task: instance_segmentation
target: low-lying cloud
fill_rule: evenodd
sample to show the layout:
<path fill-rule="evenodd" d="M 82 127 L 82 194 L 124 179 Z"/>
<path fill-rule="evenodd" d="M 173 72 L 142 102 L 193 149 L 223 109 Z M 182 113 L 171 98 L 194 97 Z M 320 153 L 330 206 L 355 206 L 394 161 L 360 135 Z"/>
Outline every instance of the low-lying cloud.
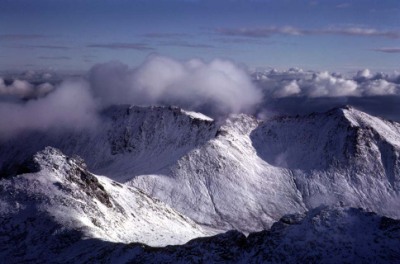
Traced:
<path fill-rule="evenodd" d="M 242 68 L 230 61 L 226 60 L 216 59 L 208 63 L 197 59 L 185 61 L 179 61 L 164 56 L 149 56 L 139 67 L 133 68 L 119 62 L 112 62 L 95 65 L 90 71 L 87 78 L 83 77 L 78 80 L 62 82 L 54 88 L 50 83 L 44 83 L 35 86 L 24 80 L 15 80 L 9 85 L 5 85 L 3 79 L 0 80 L 0 96 L 13 96 L 21 100 L 0 100 L 0 123 L 8 126 L 0 126 L 0 139 L 8 138 L 25 130 L 36 130 L 45 131 L 54 127 L 67 128 L 78 128 L 91 127 L 98 120 L 100 110 L 116 104 L 155 105 L 177 105 L 187 109 L 200 111 L 215 115 L 225 115 L 230 113 L 251 112 L 262 99 L 262 93 L 252 81 L 251 76 Z"/>
<path fill-rule="evenodd" d="M 318 72 L 304 71 L 297 69 L 291 69 L 287 71 L 279 71 L 273 70 L 266 72 L 254 73 L 255 82 L 263 91 L 264 97 L 264 101 L 259 111 L 264 116 L 266 112 L 285 114 L 304 114 L 329 110 L 331 108 L 341 106 L 348 104 L 355 106 L 369 113 L 400 121 L 400 116 L 397 111 L 400 101 L 400 73 L 394 73 L 390 74 L 378 73 L 373 74 L 367 69 L 361 70 L 354 75 L 346 77 L 340 74 L 325 72 Z"/>
<path fill-rule="evenodd" d="M 400 95 L 400 74 L 395 73 L 391 75 L 380 73 L 373 74 L 367 69 L 361 70 L 351 77 L 345 77 L 339 74 L 324 72 L 307 72 L 297 69 L 290 69 L 292 70 L 279 72 L 274 70 L 267 72 L 256 74 L 256 78 L 259 85 L 267 95 L 269 97 L 274 97 L 279 98 L 292 96 L 316 98 L 323 97 L 356 97 L 382 95 Z"/>
<path fill-rule="evenodd" d="M 21 80 L 17 79 L 13 80 L 10 85 L 6 85 L 4 80 L 0 77 L 0 100 L 6 98 L 11 98 L 26 99 L 37 98 L 42 97 L 53 91 L 54 87 L 53 85 L 47 82 L 36 85 L 36 86 L 25 80 Z"/>
<path fill-rule="evenodd" d="M 97 121 L 97 105 L 91 94 L 89 85 L 86 82 L 82 81 L 68 81 L 64 82 L 53 92 L 47 96 L 36 100 L 30 100 L 24 103 L 4 102 L 0 102 L 0 135 L 0 139 L 6 139 L 26 130 L 36 130 L 45 131 L 54 128 L 79 128 L 90 127 Z"/>
<path fill-rule="evenodd" d="M 53 128 L 79 129 L 93 127 L 97 122 L 101 110 L 115 104 L 152 105 L 175 105 L 191 110 L 203 112 L 216 118 L 225 116 L 231 113 L 247 113 L 265 117 L 278 114 L 304 114 L 325 111 L 334 107 L 350 104 L 369 113 L 400 121 L 400 73 L 372 73 L 368 69 L 362 70 L 350 77 L 335 73 L 305 71 L 298 69 L 291 69 L 287 71 L 278 71 L 274 70 L 250 74 L 245 68 L 228 60 L 217 59 L 207 62 L 197 59 L 182 61 L 152 54 L 142 64 L 133 68 L 117 61 L 94 65 L 87 75 L 77 79 L 60 82 L 55 74 L 27 72 L 18 79 L 0 79 L 0 140 L 6 139 L 26 130 L 46 131 Z"/>
<path fill-rule="evenodd" d="M 89 79 L 96 97 L 105 105 L 121 103 L 130 103 L 142 105 L 163 104 L 174 104 L 194 110 L 202 110 L 207 109 L 209 113 L 231 113 L 248 112 L 257 104 L 261 102 L 262 94 L 253 83 L 248 73 L 233 62 L 226 60 L 216 59 L 208 63 L 197 59 L 185 61 L 178 61 L 167 57 L 157 56 L 151 56 L 139 67 L 131 69 L 126 65 L 116 62 L 95 65 L 90 72 Z"/>

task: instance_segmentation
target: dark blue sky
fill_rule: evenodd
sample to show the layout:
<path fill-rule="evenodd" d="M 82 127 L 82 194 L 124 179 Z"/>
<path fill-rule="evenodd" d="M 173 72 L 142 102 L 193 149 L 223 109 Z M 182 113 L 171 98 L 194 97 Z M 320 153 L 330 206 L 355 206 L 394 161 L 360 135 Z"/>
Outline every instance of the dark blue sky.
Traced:
<path fill-rule="evenodd" d="M 325 0 L 315 1 L 284 0 L 276 1 L 259 0 L 247 1 L 174 1 L 158 0 L 138 1 L 116 0 L 0 0 L 0 70 L 17 69 L 25 70 L 29 69 L 84 70 L 96 63 L 112 60 L 118 60 L 133 66 L 138 64 L 151 53 L 158 53 L 180 59 L 186 59 L 196 57 L 208 60 L 217 57 L 227 58 L 244 63 L 250 67 L 272 67 L 281 68 L 300 67 L 305 69 L 351 71 L 362 68 L 387 71 L 399 69 L 400 51 L 400 1 L 396 0 L 374 1 L 370 0 L 350 1 Z"/>

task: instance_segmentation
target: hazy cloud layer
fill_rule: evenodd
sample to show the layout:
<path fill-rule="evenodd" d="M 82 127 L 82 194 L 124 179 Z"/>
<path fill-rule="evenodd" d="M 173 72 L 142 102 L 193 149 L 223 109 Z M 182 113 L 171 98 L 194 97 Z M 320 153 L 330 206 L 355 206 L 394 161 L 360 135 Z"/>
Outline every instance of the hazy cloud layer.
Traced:
<path fill-rule="evenodd" d="M 14 97 L 20 99 L 25 99 L 36 98 L 44 96 L 54 90 L 54 86 L 48 82 L 42 83 L 36 86 L 32 84 L 25 80 L 21 80 L 17 79 L 13 80 L 10 85 L 6 85 L 4 80 L 0 77 L 0 99 L 6 97 L 10 98 Z"/>
<path fill-rule="evenodd" d="M 0 123 L 5 125 L 0 125 L 0 139 L 6 139 L 26 130 L 47 130 L 53 128 L 76 128 L 91 127 L 97 119 L 96 108 L 96 104 L 90 92 L 88 84 L 82 81 L 67 81 L 62 84 L 52 93 L 45 97 L 35 100 L 31 100 L 24 103 L 0 102 Z"/>
<path fill-rule="evenodd" d="M 150 56 L 143 64 L 133 70 L 126 65 L 117 62 L 95 65 L 90 72 L 90 80 L 95 96 L 101 99 L 102 103 L 106 105 L 118 103 L 149 104 L 174 104 L 194 110 L 202 110 L 206 108 L 219 113 L 235 113 L 251 110 L 262 98 L 260 91 L 254 86 L 249 75 L 242 69 L 231 61 L 216 59 L 208 63 L 195 59 L 182 62 L 167 57 L 157 56 Z"/>
<path fill-rule="evenodd" d="M 52 128 L 75 128 L 92 127 L 98 117 L 99 110 L 114 104 L 159 105 L 177 105 L 190 110 L 198 110 L 217 115 L 244 112 L 253 112 L 256 105 L 262 101 L 262 93 L 253 83 L 250 75 L 243 69 L 231 61 L 216 59 L 208 63 L 195 59 L 187 61 L 178 61 L 167 57 L 157 56 L 151 56 L 137 67 L 132 68 L 119 62 L 112 62 L 95 65 L 90 71 L 87 80 L 83 77 L 77 81 L 65 81 L 55 87 L 49 83 L 45 82 L 35 86 L 25 80 L 14 80 L 9 86 L 0 78 L 0 96 L 4 97 L 0 102 L 0 123 L 8 126 L 0 126 L 0 139 L 8 138 L 26 130 L 46 130 Z M 28 72 L 22 76 L 36 81 L 38 74 L 34 72 Z M 51 74 L 43 73 L 39 78 L 43 80 L 54 78 Z M 26 100 L 4 100 L 5 95 Z"/>
<path fill-rule="evenodd" d="M 71 49 L 70 47 L 66 46 L 50 45 L 26 45 L 28 46 L 24 46 L 22 47 L 31 48 L 45 49 L 62 50 L 67 50 Z"/>
<path fill-rule="evenodd" d="M 155 105 L 176 105 L 190 110 L 199 111 L 217 117 L 223 117 L 230 113 L 249 113 L 262 117 L 285 114 L 304 114 L 325 111 L 331 108 L 348 104 L 355 106 L 369 113 L 400 121 L 400 73 L 396 72 L 391 74 L 373 73 L 367 69 L 361 70 L 352 76 L 345 76 L 336 73 L 304 71 L 300 69 L 292 69 L 285 71 L 274 70 L 249 74 L 247 70 L 231 61 L 218 59 L 207 62 L 197 59 L 182 61 L 156 55 L 148 57 L 142 64 L 134 68 L 119 62 L 104 63 L 93 66 L 88 75 L 77 80 L 66 80 L 60 83 L 54 73 L 26 72 L 18 79 L 0 79 L 0 124 L 8 124 L 0 126 L 0 139 L 8 138 L 26 130 L 45 130 L 53 128 L 75 128 L 92 127 L 96 122 L 100 110 L 114 104 Z"/>
<path fill-rule="evenodd" d="M 144 51 L 153 50 L 155 49 L 151 47 L 147 44 L 145 43 L 102 43 L 98 44 L 91 44 L 87 45 L 87 47 L 92 48 L 101 48 L 118 50 L 119 49 L 125 49 L 140 50 Z"/>
<path fill-rule="evenodd" d="M 274 35 L 290 35 L 294 36 L 307 35 L 337 35 L 360 36 L 364 36 L 391 38 L 395 39 L 400 38 L 400 31 L 394 31 L 380 30 L 372 28 L 356 27 L 335 27 L 319 29 L 306 29 L 298 28 L 290 26 L 279 27 L 275 26 L 267 26 L 269 27 L 245 28 L 222 28 L 216 29 L 216 32 L 221 35 L 228 36 L 256 37 L 270 37 Z"/>
<path fill-rule="evenodd" d="M 158 32 L 155 32 L 151 33 L 143 34 L 142 36 L 147 38 L 164 39 L 177 39 L 189 37 L 192 37 L 192 35 L 185 33 L 170 33 Z"/>
<path fill-rule="evenodd" d="M 40 39 L 47 38 L 48 36 L 37 34 L 0 34 L 0 41 L 8 41 L 25 40 Z"/>
<path fill-rule="evenodd" d="M 400 53 L 400 47 L 383 47 L 385 48 L 380 48 L 372 49 L 375 51 L 386 53 Z"/>
<path fill-rule="evenodd" d="M 168 41 L 160 42 L 160 45 L 165 46 L 171 46 L 189 48 L 201 48 L 201 49 L 215 48 L 215 46 L 207 44 L 199 43 L 193 43 L 185 41 L 175 40 L 173 41 Z"/>
<path fill-rule="evenodd" d="M 72 57 L 64 56 L 41 56 L 37 57 L 38 59 L 47 60 L 70 60 L 71 58 Z"/>

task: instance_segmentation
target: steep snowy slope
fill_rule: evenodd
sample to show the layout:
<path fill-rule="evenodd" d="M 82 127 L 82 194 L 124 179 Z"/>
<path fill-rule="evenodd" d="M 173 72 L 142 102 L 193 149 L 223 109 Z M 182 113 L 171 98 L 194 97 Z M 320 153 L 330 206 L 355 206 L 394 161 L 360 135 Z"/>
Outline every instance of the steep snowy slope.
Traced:
<path fill-rule="evenodd" d="M 100 174 L 109 176 L 121 182 L 131 179 L 135 175 L 154 173 L 174 162 L 190 150 L 206 142 L 215 135 L 217 128 L 213 120 L 201 114 L 190 112 L 174 107 L 141 107 L 122 105 L 108 108 L 102 115 L 103 120 L 100 125 L 91 129 L 80 131 L 65 130 L 61 131 L 49 131 L 45 133 L 36 132 L 28 132 L 5 142 L 0 142 L 0 176 L 15 174 L 21 162 L 46 146 L 52 146 L 58 148 L 68 155 L 78 155 L 85 159 L 91 171 Z"/>
<path fill-rule="evenodd" d="M 137 186 L 146 192 L 166 202 L 200 223 L 225 228 L 234 228 L 244 231 L 260 230 L 278 219 L 284 214 L 294 212 L 302 212 L 322 204 L 333 204 L 339 202 L 352 206 L 360 206 L 393 217 L 400 217 L 398 206 L 400 161 L 399 163 L 400 128 L 399 124 L 368 115 L 351 107 L 335 109 L 326 113 L 297 117 L 276 118 L 259 124 L 256 120 L 244 115 L 230 118 L 219 130 L 216 138 L 191 151 L 162 175 L 149 175 L 137 176 L 128 183 L 133 186 Z"/>
<path fill-rule="evenodd" d="M 279 222 L 273 224 L 271 229 L 251 234 L 247 237 L 236 231 L 231 231 L 211 237 L 194 239 L 183 245 L 162 247 L 156 248 L 137 243 L 125 244 L 119 244 L 93 239 L 81 240 L 77 241 L 51 258 L 55 263 L 397 263 L 400 258 L 400 221 L 385 217 L 359 209 L 338 207 L 320 207 L 304 214 L 285 215 Z M 28 260 L 33 263 L 48 262 L 50 258 L 42 255 L 38 258 Z M 20 257 L 10 259 L 9 263 L 19 263 L 15 260 L 27 260 Z M 43 250 L 45 245 L 38 245 L 38 250 Z M 57 241 L 63 240 L 59 236 Z"/>
<path fill-rule="evenodd" d="M 288 213 L 301 213 L 318 205 L 340 202 L 346 205 L 363 207 L 396 218 L 400 217 L 399 203 L 400 143 L 400 124 L 374 117 L 352 108 L 340 108 L 324 113 L 298 117 L 282 117 L 261 122 L 245 115 L 232 116 L 220 126 L 210 119 L 200 114 L 188 112 L 172 107 L 140 107 L 118 106 L 104 111 L 104 123 L 94 131 L 87 131 L 24 135 L 15 140 L 0 144 L 0 162 L 4 177 L 11 174 L 26 155 L 48 145 L 57 147 L 69 155 L 77 154 L 85 158 L 90 169 L 97 173 L 142 189 L 146 193 L 163 201 L 198 223 L 226 230 L 234 228 L 246 232 L 262 230 Z"/>
<path fill-rule="evenodd" d="M 398 196 L 400 189 L 400 124 L 374 117 L 350 107 L 334 109 L 324 114 L 316 114 L 303 117 L 296 117 L 281 118 L 265 122 L 252 132 L 251 138 L 258 155 L 270 164 L 276 167 L 290 170 L 304 201 L 309 209 L 323 202 L 328 204 L 340 201 L 350 206 L 360 206 L 387 215 L 395 217 L 400 217 L 397 204 L 400 200 Z"/>
<path fill-rule="evenodd" d="M 238 229 L 244 231 L 253 231 L 265 228 L 285 214 L 304 211 L 305 207 L 302 202 L 301 194 L 297 189 L 290 172 L 270 165 L 259 157 L 252 145 L 250 134 L 258 125 L 258 121 L 245 115 L 241 115 L 231 118 L 219 129 L 218 136 L 205 144 L 189 152 L 162 174 L 137 176 L 128 183 L 132 186 L 136 186 L 153 196 L 163 200 L 202 224 L 228 229 Z"/>
<path fill-rule="evenodd" d="M 36 154 L 30 162 L 25 163 L 25 171 L 32 172 L 0 180 L 0 256 L 2 260 L 17 256 L 22 259 L 39 258 L 43 255 L 50 259 L 76 242 L 85 239 L 98 239 L 104 241 L 127 243 L 134 242 L 140 242 L 155 246 L 184 243 L 193 238 L 210 234 L 190 220 L 164 204 L 151 198 L 138 189 L 121 184 L 104 177 L 96 176 L 87 171 L 84 162 L 79 158 L 70 158 L 53 148 L 49 147 Z"/>

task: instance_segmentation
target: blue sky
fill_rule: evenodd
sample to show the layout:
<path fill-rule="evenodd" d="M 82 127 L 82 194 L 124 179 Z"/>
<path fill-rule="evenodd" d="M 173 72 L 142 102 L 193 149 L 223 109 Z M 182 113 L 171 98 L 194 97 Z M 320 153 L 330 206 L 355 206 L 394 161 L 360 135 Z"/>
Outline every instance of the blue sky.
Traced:
<path fill-rule="evenodd" d="M 266 0 L 240 1 L 198 1 L 158 0 L 138 1 L 116 0 L 0 0 L 0 70 L 18 70 L 41 69 L 64 70 L 87 70 L 95 63 L 117 60 L 133 66 L 140 64 L 147 55 L 157 53 L 179 59 L 200 58 L 207 60 L 217 57 L 227 58 L 252 67 L 271 67 L 285 69 L 292 67 L 317 70 L 352 71 L 363 68 L 382 71 L 399 70 L 400 52 L 400 1 L 396 0 L 374 1 L 370 0 L 355 1 L 317 0 L 307 1 L 291 0 L 270 1 Z"/>

